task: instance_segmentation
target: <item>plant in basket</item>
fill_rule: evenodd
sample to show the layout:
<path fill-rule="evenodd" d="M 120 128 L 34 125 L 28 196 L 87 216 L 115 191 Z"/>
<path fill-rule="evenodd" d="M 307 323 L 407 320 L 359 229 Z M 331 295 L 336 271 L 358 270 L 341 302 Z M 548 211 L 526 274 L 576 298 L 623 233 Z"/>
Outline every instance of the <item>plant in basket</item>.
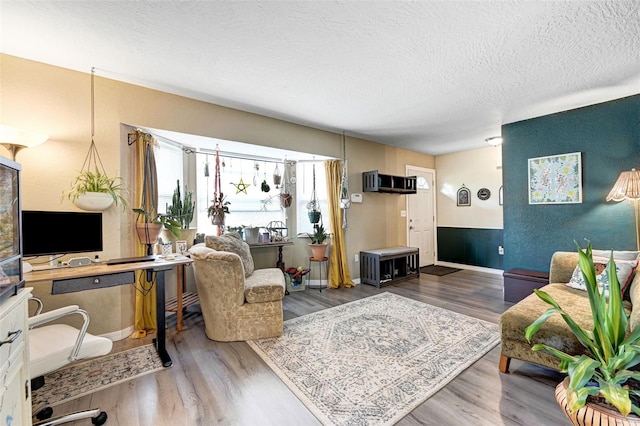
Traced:
<path fill-rule="evenodd" d="M 605 291 L 599 287 L 590 242 L 584 251 L 578 244 L 579 256 L 579 266 L 584 278 L 593 319 L 593 330 L 587 330 L 580 327 L 562 307 L 547 293 L 538 289 L 534 290 L 537 296 L 551 307 L 525 329 L 525 336 L 529 341 L 547 320 L 554 314 L 560 314 L 578 340 L 587 350 L 587 354 L 575 356 L 546 345 L 538 343 L 533 345 L 532 350 L 545 350 L 560 359 L 559 370 L 569 376 L 556 388 L 556 397 L 561 406 L 565 404 L 558 395 L 563 393 L 566 386 L 566 414 L 574 424 L 582 424 L 578 417 L 593 417 L 586 411 L 591 410 L 602 412 L 594 402 L 601 400 L 611 407 L 611 414 L 618 417 L 627 417 L 626 421 L 640 424 L 640 412 L 639 405 L 640 389 L 637 382 L 640 378 L 640 372 L 631 369 L 640 363 L 640 326 L 628 331 L 628 316 L 623 307 L 622 298 L 615 262 L 612 255 L 605 269 L 609 285 L 608 299 Z M 631 412 L 637 416 L 628 417 Z"/>

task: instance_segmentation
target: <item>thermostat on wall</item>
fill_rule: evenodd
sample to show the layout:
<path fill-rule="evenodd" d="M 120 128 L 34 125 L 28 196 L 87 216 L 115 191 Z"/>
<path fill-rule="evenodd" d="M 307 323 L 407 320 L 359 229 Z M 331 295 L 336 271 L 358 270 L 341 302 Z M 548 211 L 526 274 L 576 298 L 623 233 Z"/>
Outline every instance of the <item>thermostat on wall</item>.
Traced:
<path fill-rule="evenodd" d="M 354 203 L 362 203 L 362 194 L 356 193 L 352 194 L 351 195 L 351 201 Z"/>

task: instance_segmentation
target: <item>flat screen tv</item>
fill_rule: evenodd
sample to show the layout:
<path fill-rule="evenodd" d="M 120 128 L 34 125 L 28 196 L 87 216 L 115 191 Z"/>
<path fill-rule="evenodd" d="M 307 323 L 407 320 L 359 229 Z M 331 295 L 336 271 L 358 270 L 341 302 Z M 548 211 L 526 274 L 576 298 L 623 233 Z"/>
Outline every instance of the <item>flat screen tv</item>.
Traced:
<path fill-rule="evenodd" d="M 23 256 L 34 256 L 92 252 L 103 251 L 102 213 L 61 212 L 57 211 L 34 211 L 22 210 L 22 228 Z"/>

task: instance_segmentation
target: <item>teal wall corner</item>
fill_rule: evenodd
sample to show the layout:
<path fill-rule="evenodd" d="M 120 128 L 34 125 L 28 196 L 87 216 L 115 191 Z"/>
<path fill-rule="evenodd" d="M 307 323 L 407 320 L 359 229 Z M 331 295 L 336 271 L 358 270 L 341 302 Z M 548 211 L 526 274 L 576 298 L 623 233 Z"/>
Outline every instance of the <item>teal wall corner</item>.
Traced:
<path fill-rule="evenodd" d="M 502 147 L 504 194 L 504 270 L 515 268 L 548 271 L 551 257 L 555 251 L 576 251 L 576 242 L 584 247 L 589 239 L 594 247 L 600 249 L 636 250 L 636 242 L 633 206 L 627 202 L 606 202 L 606 197 L 622 171 L 640 167 L 640 94 L 629 97 L 519 122 L 503 125 L 502 132 L 504 143 Z M 581 152 L 583 202 L 579 204 L 558 204 L 528 205 L 528 159 L 572 152 Z"/>

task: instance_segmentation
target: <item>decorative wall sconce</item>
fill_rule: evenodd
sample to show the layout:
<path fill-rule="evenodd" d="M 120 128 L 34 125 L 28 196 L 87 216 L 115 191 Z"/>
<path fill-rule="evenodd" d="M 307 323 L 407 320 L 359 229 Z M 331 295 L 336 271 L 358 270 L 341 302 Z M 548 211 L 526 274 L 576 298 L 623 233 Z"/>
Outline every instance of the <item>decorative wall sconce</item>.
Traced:
<path fill-rule="evenodd" d="M 629 171 L 622 172 L 610 192 L 606 197 L 606 201 L 622 201 L 626 199 L 632 201 L 634 206 L 637 245 L 637 249 L 640 250 L 640 234 L 639 211 L 640 189 L 640 172 L 634 168 Z"/>
<path fill-rule="evenodd" d="M 0 125 L 0 142 L 11 154 L 11 159 L 15 161 L 16 154 L 22 149 L 39 145 L 43 143 L 48 139 L 48 135 L 24 130 L 15 127 L 4 125 Z"/>
<path fill-rule="evenodd" d="M 502 144 L 503 142 L 503 138 L 500 136 L 496 136 L 498 137 L 492 137 L 485 139 L 485 142 L 492 146 L 498 146 Z"/>

